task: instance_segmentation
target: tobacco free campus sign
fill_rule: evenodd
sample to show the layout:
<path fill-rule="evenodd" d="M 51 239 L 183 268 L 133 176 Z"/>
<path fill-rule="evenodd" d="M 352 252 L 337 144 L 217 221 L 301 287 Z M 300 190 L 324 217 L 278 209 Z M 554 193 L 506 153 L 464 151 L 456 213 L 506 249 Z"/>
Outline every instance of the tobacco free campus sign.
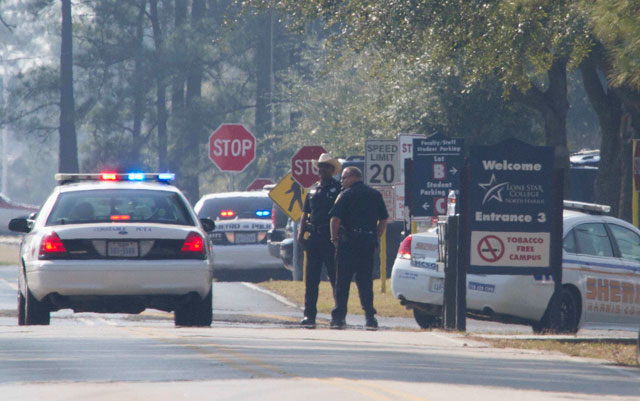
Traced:
<path fill-rule="evenodd" d="M 513 139 L 499 143 L 494 146 L 476 146 L 471 148 L 470 158 L 469 217 L 469 272 L 484 274 L 548 274 L 551 267 L 551 240 L 554 223 L 554 155 L 552 147 L 538 147 Z"/>

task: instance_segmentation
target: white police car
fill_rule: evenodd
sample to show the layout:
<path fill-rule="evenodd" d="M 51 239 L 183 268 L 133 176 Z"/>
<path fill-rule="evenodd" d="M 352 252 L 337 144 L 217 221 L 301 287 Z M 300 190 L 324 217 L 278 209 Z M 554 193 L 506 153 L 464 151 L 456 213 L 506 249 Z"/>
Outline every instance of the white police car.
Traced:
<path fill-rule="evenodd" d="M 179 326 L 209 326 L 212 321 L 212 284 L 213 256 L 205 233 L 214 229 L 212 220 L 199 220 L 182 193 L 168 183 L 174 174 L 56 174 L 59 183 L 34 219 L 13 219 L 9 226 L 10 230 L 26 233 L 21 243 L 18 303 L 18 321 L 20 325 L 50 324 L 50 312 L 68 308 L 78 312 L 124 313 L 139 313 L 148 308 L 175 312 L 175 324 Z"/>
<path fill-rule="evenodd" d="M 285 269 L 281 259 L 270 254 L 267 242 L 267 233 L 274 228 L 272 216 L 273 202 L 269 197 L 267 191 L 240 191 L 206 194 L 198 201 L 194 207 L 195 212 L 202 218 L 209 218 L 215 221 L 216 227 L 215 231 L 209 233 L 216 257 L 216 266 L 215 270 L 216 278 L 221 279 L 240 276 L 244 280 L 251 280 L 260 276 L 267 278 L 280 273 L 288 273 Z"/>
<path fill-rule="evenodd" d="M 563 270 L 560 315 L 554 327 L 558 332 L 575 332 L 581 327 L 632 330 L 637 330 L 640 322 L 640 230 L 623 220 L 603 215 L 609 208 L 604 206 L 565 201 L 563 224 Z M 470 314 L 499 321 L 529 323 L 536 332 L 552 328 L 549 313 L 549 302 L 554 291 L 554 283 L 551 277 L 534 276 L 481 275 L 469 274 L 467 278 L 467 308 Z M 413 234 L 406 238 L 401 245 L 392 271 L 392 293 L 407 307 L 413 308 L 416 320 L 422 328 L 438 325 L 442 310 L 444 273 L 438 262 L 438 239 L 435 231 Z"/>

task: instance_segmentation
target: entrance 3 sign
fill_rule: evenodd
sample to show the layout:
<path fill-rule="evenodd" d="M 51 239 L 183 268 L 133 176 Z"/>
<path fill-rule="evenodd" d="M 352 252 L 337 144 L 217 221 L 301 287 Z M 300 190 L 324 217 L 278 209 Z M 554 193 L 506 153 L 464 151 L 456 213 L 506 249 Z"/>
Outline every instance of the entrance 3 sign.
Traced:
<path fill-rule="evenodd" d="M 483 274 L 550 274 L 552 234 L 554 226 L 554 155 L 552 147 L 537 147 L 512 139 L 493 146 L 476 146 L 471 148 L 470 160 L 469 215 L 469 272 Z"/>

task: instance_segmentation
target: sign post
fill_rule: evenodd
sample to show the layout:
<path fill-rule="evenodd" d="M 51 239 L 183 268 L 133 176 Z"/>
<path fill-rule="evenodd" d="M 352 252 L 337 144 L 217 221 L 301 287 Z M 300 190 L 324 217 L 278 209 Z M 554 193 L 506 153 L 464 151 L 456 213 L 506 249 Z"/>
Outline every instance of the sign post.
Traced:
<path fill-rule="evenodd" d="M 256 151 L 255 137 L 242 124 L 222 124 L 218 129 L 211 134 L 209 140 L 209 156 L 212 162 L 222 171 L 226 171 L 241 172 L 255 159 Z"/>
<path fill-rule="evenodd" d="M 319 176 L 317 170 L 312 164 L 312 160 L 317 160 L 322 153 L 326 153 L 326 150 L 321 146 L 304 146 L 295 153 L 291 160 L 291 176 L 296 181 L 304 188 L 310 188 L 315 182 L 319 180 Z"/>

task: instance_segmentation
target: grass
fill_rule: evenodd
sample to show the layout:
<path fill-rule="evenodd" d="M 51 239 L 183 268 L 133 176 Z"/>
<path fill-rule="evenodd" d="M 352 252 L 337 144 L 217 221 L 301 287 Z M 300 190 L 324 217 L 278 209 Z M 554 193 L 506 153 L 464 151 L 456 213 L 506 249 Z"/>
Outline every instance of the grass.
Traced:
<path fill-rule="evenodd" d="M 522 340 L 500 339 L 488 339 L 484 337 L 475 339 L 489 344 L 497 348 L 510 348 L 536 350 L 542 350 L 554 352 L 559 352 L 570 356 L 591 358 L 607 360 L 617 365 L 626 366 L 639 366 L 637 359 L 637 346 L 635 341 L 623 339 L 621 340 L 612 340 L 610 339 L 593 341 L 577 340 Z"/>
<path fill-rule="evenodd" d="M 636 357 L 637 347 L 635 342 L 627 339 L 617 340 L 601 340 L 597 341 L 589 340 L 543 339 L 537 340 L 503 339 L 494 339 L 483 337 L 475 337 L 469 333 L 470 337 L 498 348 L 509 348 L 539 350 L 562 353 L 571 356 L 592 358 L 606 360 L 614 364 L 625 366 L 639 366 Z M 391 293 L 391 280 L 386 280 L 386 292 L 381 292 L 382 280 L 374 280 L 374 304 L 379 316 L 394 317 L 413 317 L 412 311 L 405 309 Z M 304 305 L 304 283 L 300 281 L 268 281 L 259 283 L 259 285 L 283 296 L 298 305 Z M 317 306 L 319 313 L 329 313 L 334 305 L 330 283 L 322 281 L 320 286 Z M 352 283 L 349 299 L 348 309 L 350 314 L 363 314 L 359 301 L 357 287 Z"/>
<path fill-rule="evenodd" d="M 391 293 L 391 281 L 386 279 L 386 290 L 383 294 L 381 290 L 382 280 L 374 280 L 373 288 L 374 290 L 374 306 L 379 316 L 392 317 L 408 317 L 413 318 L 413 313 L 405 308 Z M 305 286 L 303 281 L 268 281 L 259 283 L 259 285 L 283 296 L 298 305 L 304 305 L 304 296 Z M 320 283 L 317 307 L 319 313 L 330 313 L 334 305 L 334 301 L 330 284 L 325 281 Z M 356 285 L 352 283 L 349 296 L 348 309 L 348 313 L 355 314 L 363 314 Z"/>

